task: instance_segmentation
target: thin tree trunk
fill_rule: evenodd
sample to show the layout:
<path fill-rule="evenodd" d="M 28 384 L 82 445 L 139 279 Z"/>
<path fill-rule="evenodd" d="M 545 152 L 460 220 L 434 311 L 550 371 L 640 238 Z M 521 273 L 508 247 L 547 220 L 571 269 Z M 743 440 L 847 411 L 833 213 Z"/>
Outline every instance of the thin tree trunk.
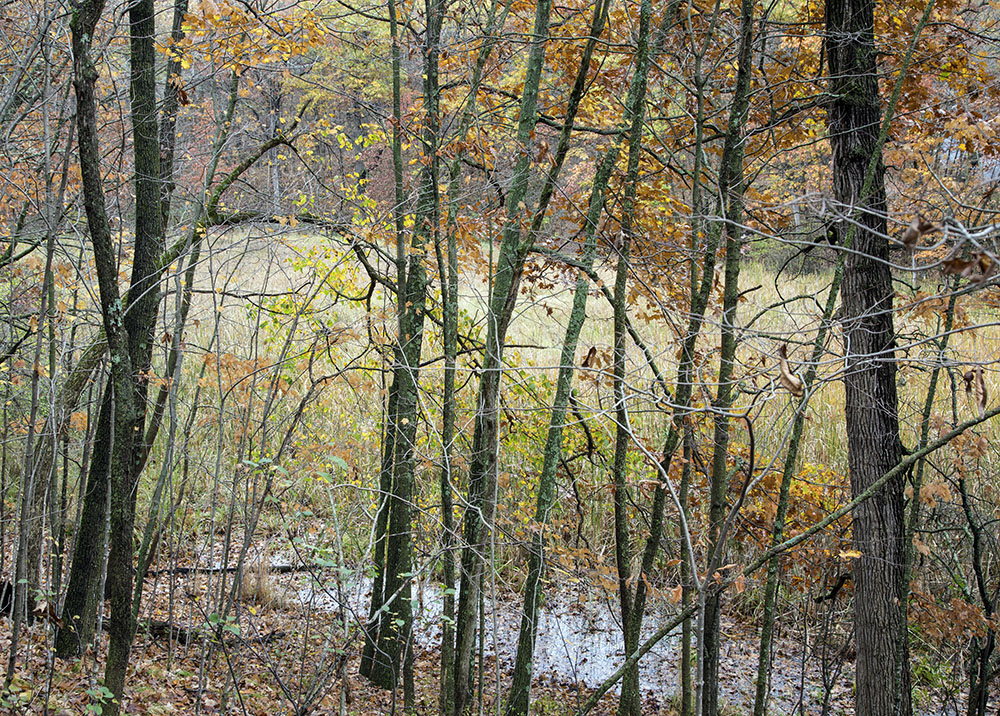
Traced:
<path fill-rule="evenodd" d="M 710 558 L 704 636 L 705 652 L 699 656 L 704 668 L 702 713 L 706 716 L 718 716 L 718 681 L 721 604 L 721 591 L 713 588 L 714 581 L 711 574 L 719 563 L 724 563 L 727 536 L 723 528 L 729 509 L 727 499 L 729 488 L 728 451 L 731 407 L 733 402 L 734 368 L 737 345 L 736 313 L 738 302 L 743 226 L 744 160 L 744 129 L 749 111 L 752 62 L 753 24 L 753 0 L 742 0 L 737 72 L 726 137 L 723 147 L 720 172 L 720 207 L 725 223 L 726 245 L 718 384 L 717 394 L 714 401 L 714 448 L 710 488 L 709 532 Z M 752 481 L 752 474 L 748 473 L 746 479 Z"/>
<path fill-rule="evenodd" d="M 46 254 L 42 306 L 44 310 L 39 313 L 39 326 L 47 325 L 48 389 L 50 403 L 45 430 L 37 436 L 38 442 L 27 446 L 34 451 L 32 463 L 34 489 L 28 525 L 26 588 L 30 597 L 43 588 L 41 577 L 44 559 L 45 526 L 48 506 L 48 517 L 53 516 L 56 511 L 52 503 L 53 491 L 56 486 L 57 472 L 54 468 L 58 442 L 54 433 L 63 417 L 59 412 L 59 405 L 51 399 L 55 391 L 58 365 L 56 354 L 56 313 L 55 284 L 52 271 L 57 229 L 62 216 L 74 131 L 68 131 L 60 184 L 57 190 L 53 185 L 52 153 L 60 135 L 63 122 L 62 109 L 56 124 L 54 137 L 51 129 L 50 104 L 48 100 L 50 79 L 47 74 L 44 84 L 43 98 L 45 192 L 46 196 L 44 213 Z M 41 50 L 48 64 L 49 44 L 44 42 Z M 40 374 L 41 354 L 36 357 L 36 375 Z M 68 99 L 69 84 L 64 100 Z M 54 526 L 49 518 L 50 528 Z"/>
<path fill-rule="evenodd" d="M 453 443 L 455 439 L 455 388 L 458 329 L 458 253 L 457 248 L 458 214 L 462 204 L 460 183 L 463 151 L 451 164 L 448 190 L 446 230 L 447 234 L 447 268 L 441 255 L 440 242 L 437 243 L 439 271 L 443 283 L 447 275 L 447 288 L 442 287 L 445 371 L 444 381 L 442 442 L 443 464 L 441 475 L 443 578 L 444 576 L 439 696 L 439 712 L 444 716 L 452 712 L 455 689 L 453 675 L 455 664 L 455 559 L 452 551 L 456 542 L 456 531 L 453 500 L 454 475 L 452 461 Z M 499 38 L 495 28 L 503 26 L 511 6 L 511 0 L 507 0 L 498 18 L 499 0 L 492 0 L 484 33 L 485 41 L 478 55 L 471 75 L 469 95 L 456 136 L 465 137 L 475 118 L 475 110 L 484 67 Z"/>
<path fill-rule="evenodd" d="M 652 55 L 659 49 L 651 46 L 652 3 L 644 0 L 640 6 L 635 68 L 626 102 L 625 122 L 628 133 L 629 146 L 622 219 L 622 229 L 617 266 L 614 297 L 613 358 L 616 433 L 613 469 L 616 561 L 618 572 L 622 625 L 628 625 L 632 617 L 632 605 L 628 583 L 630 574 L 631 547 L 628 532 L 627 454 L 631 436 L 625 390 L 625 348 L 627 288 L 630 252 L 635 229 L 634 211 L 640 178 L 639 173 L 647 87 Z M 637 665 L 624 676 L 619 713 L 636 712 L 640 699 Z M 626 631 L 626 653 L 636 646 L 631 643 L 631 631 Z"/>
<path fill-rule="evenodd" d="M 524 591 L 523 609 L 511 687 L 506 708 L 507 716 L 525 716 L 529 710 L 533 655 L 536 636 L 544 559 L 545 527 L 554 503 L 557 471 L 560 461 L 562 436 L 575 366 L 575 357 L 580 333 L 586 318 L 586 307 L 589 290 L 588 271 L 592 268 L 596 251 L 597 230 L 604 205 L 607 186 L 620 150 L 621 141 L 617 140 L 606 153 L 595 177 L 588 209 L 584 243 L 571 311 L 567 323 L 561 352 L 557 379 L 538 488 L 534 532 L 529 548 L 529 565 Z M 583 96 L 595 46 L 604 29 L 608 14 L 609 0 L 595 3 L 590 32 L 569 101 L 567 114 L 570 119 L 566 124 L 570 126 Z M 569 142 L 569 131 L 563 131 L 558 152 Z"/>
<path fill-rule="evenodd" d="M 994 675 L 990 663 L 996 644 L 996 634 L 992 628 L 987 628 L 985 635 L 977 635 L 973 637 L 969 651 L 972 658 L 968 667 L 969 677 L 969 695 L 967 709 L 967 716 L 986 716 L 989 699 L 989 683 Z M 976 588 L 983 607 L 984 617 L 988 624 L 994 613 L 994 601 L 990 595 L 983 568 L 982 526 L 976 519 L 971 506 L 965 476 L 959 478 L 959 489 L 963 510 L 972 538 L 972 565 L 976 580 Z M 919 493 L 916 489 L 912 498 L 914 502 L 919 502 Z"/>
<path fill-rule="evenodd" d="M 664 515 L 667 499 L 667 490 L 664 480 L 688 419 L 694 385 L 695 348 L 702 328 L 714 277 L 715 256 L 723 229 L 722 222 L 715 222 L 709 229 L 704 255 L 706 264 L 702 267 L 700 284 L 693 294 L 688 329 L 683 341 L 673 404 L 674 413 L 665 442 L 658 472 L 659 478 L 652 504 L 649 534 L 643 550 L 640 574 L 633 580 L 636 586 L 631 598 L 630 619 L 624 626 L 625 649 L 627 657 L 638 649 L 648 589 L 647 576 L 652 571 L 664 528 Z M 619 714 L 630 716 L 639 712 L 638 687 L 630 688 L 627 682 L 623 682 L 622 698 L 619 704 Z M 728 153 L 724 151 L 719 180 L 719 196 L 727 197 L 733 181 L 730 171 L 733 165 L 725 157 L 731 157 L 738 146 L 730 146 Z M 696 177 L 700 176 L 699 163 L 701 154 L 702 102 L 699 98 L 696 144 Z M 699 198 L 699 182 L 695 181 L 692 205 L 697 206 Z M 628 679 L 637 666 L 626 668 L 624 678 Z M 731 121 L 739 107 L 739 103 L 734 100 Z M 683 535 L 684 545 L 689 545 L 689 535 Z M 632 683 L 637 685 L 637 675 L 631 675 Z M 671 20 L 669 11 L 663 25 Z M 694 557 L 689 553 L 686 558 L 690 561 Z"/>
<path fill-rule="evenodd" d="M 364 629 L 365 643 L 359 668 L 360 675 L 370 679 L 375 664 L 376 654 L 376 643 L 384 600 L 386 547 L 389 513 L 390 496 L 393 488 L 392 469 L 396 438 L 396 407 L 401 381 L 395 377 L 397 367 L 393 372 L 393 381 L 389 388 L 384 421 L 382 452 L 379 477 L 379 487 L 374 529 L 373 567 L 374 571 L 368 617 Z"/>
<path fill-rule="evenodd" d="M 458 263 L 456 229 L 449 224 L 446 228 L 447 238 L 447 263 L 442 254 L 440 241 L 436 243 L 438 270 L 442 283 L 443 350 L 445 363 L 442 402 L 442 465 L 439 481 L 442 527 L 441 543 L 442 557 L 442 625 L 439 686 L 439 714 L 449 714 L 453 689 L 451 674 L 454 658 L 454 612 L 455 562 L 452 550 L 455 540 L 455 527 L 453 497 L 453 444 L 455 440 L 456 378 L 458 323 Z"/>
<path fill-rule="evenodd" d="M 691 617 L 683 619 L 681 641 L 681 705 L 680 716 L 690 716 L 693 712 L 694 695 L 692 665 L 693 658 L 692 639 L 693 633 Z M 690 514 L 688 507 L 689 493 L 692 474 L 692 463 L 694 448 L 693 427 L 689 421 L 684 427 L 682 455 L 684 460 L 679 491 L 680 509 L 685 519 L 679 521 L 679 532 L 683 532 L 680 525 L 687 524 Z M 686 610 L 691 606 L 692 589 L 691 585 L 692 577 L 690 561 L 686 559 L 684 543 L 685 535 L 681 533 L 678 540 L 678 552 L 681 563 L 682 608 Z"/>
<path fill-rule="evenodd" d="M 161 225 L 165 230 L 169 223 L 172 198 L 175 186 L 174 177 L 174 165 L 176 141 L 176 128 L 177 116 L 180 103 L 180 92 L 183 68 L 180 54 L 170 53 L 168 57 L 163 93 L 160 127 L 159 131 L 161 150 L 160 175 L 161 183 Z M 183 22 L 188 10 L 189 0 L 174 0 L 171 34 L 171 42 L 177 45 L 184 39 Z"/>
<path fill-rule="evenodd" d="M 406 273 L 406 280 L 398 299 L 401 307 L 399 347 L 396 353 L 400 362 L 393 379 L 401 382 L 397 397 L 392 491 L 389 500 L 389 513 L 382 601 L 383 609 L 379 619 L 376 651 L 378 655 L 368 676 L 375 683 L 392 689 L 398 685 L 401 666 L 403 671 L 404 706 L 408 713 L 414 709 L 412 662 L 411 551 L 412 513 L 415 473 L 415 449 L 417 436 L 419 376 L 427 287 L 426 266 L 428 245 L 437 242 L 439 218 L 438 172 L 439 161 L 437 151 L 439 130 L 438 105 L 438 55 L 444 8 L 441 0 L 426 0 L 427 24 L 424 51 L 424 101 L 426 122 L 423 138 L 423 152 L 426 162 L 421 174 L 415 221 Z"/>
<path fill-rule="evenodd" d="M 454 679 L 455 686 L 454 713 L 463 715 L 470 704 L 471 665 L 476 632 L 475 611 L 480 599 L 487 535 L 492 526 L 494 516 L 498 441 L 498 414 L 504 341 L 517 297 L 517 286 L 533 236 L 522 238 L 520 223 L 531 164 L 531 137 L 537 118 L 536 109 L 551 10 L 551 0 L 539 0 L 536 6 L 530 51 L 520 109 L 516 141 L 521 150 L 514 170 L 506 205 L 508 221 L 504 231 L 490 297 L 487 338 L 478 395 L 469 478 L 469 506 L 465 511 L 464 530 L 465 545 L 462 555 L 461 584 L 457 616 Z M 536 212 L 536 220 L 539 224 L 547 202 L 545 191 L 549 192 L 560 167 L 554 166 L 550 173 Z"/>
<path fill-rule="evenodd" d="M 361 675 L 370 679 L 375 671 L 377 642 L 381 628 L 382 612 L 386 598 L 386 550 L 390 512 L 390 501 L 393 488 L 393 470 L 398 436 L 398 398 L 403 382 L 399 373 L 402 365 L 397 346 L 394 350 L 395 364 L 392 371 L 392 382 L 389 387 L 383 434 L 383 452 L 380 470 L 379 499 L 375 522 L 374 575 L 368 619 L 365 626 L 365 644 L 359 669 Z M 388 7 L 391 43 L 392 100 L 392 153 L 395 203 L 393 207 L 396 247 L 396 296 L 398 320 L 402 327 L 404 307 L 402 297 L 406 283 L 406 253 L 404 229 L 404 198 L 401 129 L 401 61 L 395 0 L 389 0 Z"/>

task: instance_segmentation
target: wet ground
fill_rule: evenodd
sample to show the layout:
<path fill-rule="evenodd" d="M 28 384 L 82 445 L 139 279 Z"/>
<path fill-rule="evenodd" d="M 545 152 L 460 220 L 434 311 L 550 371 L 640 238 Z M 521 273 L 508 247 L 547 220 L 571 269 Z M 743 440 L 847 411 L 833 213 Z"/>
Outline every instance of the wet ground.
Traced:
<path fill-rule="evenodd" d="M 624 658 L 617 602 L 600 591 L 574 587 L 549 596 L 541 608 L 534 660 L 535 679 L 549 683 L 597 687 L 620 666 Z M 779 639 L 775 647 L 769 710 L 771 714 L 820 714 L 828 690 L 828 715 L 853 713 L 853 665 L 832 657 L 827 662 L 829 672 L 837 672 L 834 678 L 827 676 L 828 688 L 824 684 L 822 658 L 816 652 L 803 664 L 803 648 L 789 640 Z M 738 714 L 753 709 L 758 648 L 756 628 L 724 620 L 720 665 L 720 698 Z M 487 591 L 484 654 L 501 674 L 507 674 L 515 658 L 522 604 L 515 594 L 495 598 Z M 646 699 L 665 704 L 674 698 L 679 689 L 680 630 L 663 639 L 640 661 L 640 682 Z M 417 647 L 432 650 L 439 647 L 442 595 L 436 586 L 423 585 L 414 591 Z M 303 590 L 299 597 L 311 601 L 314 608 L 339 610 L 342 600 L 357 619 L 363 620 L 370 594 L 370 584 L 359 582 L 344 586 L 342 598 L 332 586 L 325 591 Z M 650 635 L 672 614 L 672 604 L 652 603 L 644 620 L 643 639 Z"/>

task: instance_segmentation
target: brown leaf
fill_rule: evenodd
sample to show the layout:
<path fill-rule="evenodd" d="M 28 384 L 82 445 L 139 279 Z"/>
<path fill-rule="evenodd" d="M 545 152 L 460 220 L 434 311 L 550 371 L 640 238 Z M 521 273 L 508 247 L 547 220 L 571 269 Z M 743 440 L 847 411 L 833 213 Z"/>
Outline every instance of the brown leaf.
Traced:
<path fill-rule="evenodd" d="M 981 283 L 992 277 L 996 270 L 996 262 L 987 254 L 979 251 L 974 257 L 975 265 L 979 268 L 979 272 L 970 278 L 970 282 L 977 284 Z"/>
<path fill-rule="evenodd" d="M 955 257 L 953 257 L 942 262 L 942 269 L 943 273 L 951 275 L 957 275 L 963 277 L 967 277 L 972 271 L 976 263 L 972 260 L 968 260 Z"/>
<path fill-rule="evenodd" d="M 978 408 L 981 416 L 985 414 L 988 398 L 988 393 L 983 374 L 982 367 L 978 365 L 964 373 L 963 378 L 967 395 L 971 396 L 975 394 Z"/>
<path fill-rule="evenodd" d="M 733 583 L 733 587 L 736 593 L 743 593 L 746 587 L 745 578 L 743 574 L 739 574 Z"/>
<path fill-rule="evenodd" d="M 789 366 L 787 359 L 787 348 L 785 344 L 778 347 L 778 353 L 780 362 L 779 369 L 779 380 L 783 386 L 795 397 L 801 397 L 804 393 L 804 385 L 802 380 L 791 372 Z"/>
<path fill-rule="evenodd" d="M 913 219 L 902 235 L 901 241 L 908 249 L 913 250 L 918 240 L 922 235 L 931 231 L 937 228 L 934 224 L 928 221 L 922 214 L 918 213 Z"/>

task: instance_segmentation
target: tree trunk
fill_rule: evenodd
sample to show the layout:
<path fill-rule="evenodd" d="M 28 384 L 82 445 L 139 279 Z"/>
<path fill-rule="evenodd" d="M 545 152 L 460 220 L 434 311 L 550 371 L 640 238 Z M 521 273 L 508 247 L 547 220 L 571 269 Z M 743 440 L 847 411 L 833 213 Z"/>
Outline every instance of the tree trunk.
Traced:
<path fill-rule="evenodd" d="M 163 94 L 160 128 L 161 159 L 160 166 L 161 190 L 161 227 L 168 227 L 173 193 L 175 187 L 174 174 L 174 165 L 176 142 L 176 128 L 177 116 L 180 103 L 180 84 L 183 68 L 180 56 L 171 53 L 167 62 Z M 171 34 L 171 42 L 178 44 L 184 39 L 183 22 L 188 10 L 189 0 L 174 0 Z"/>
<path fill-rule="evenodd" d="M 363 676 L 369 678 L 374 667 L 376 644 L 384 598 L 386 547 L 389 513 L 390 496 L 392 491 L 392 468 L 396 437 L 396 412 L 397 398 L 401 383 L 395 376 L 396 370 L 389 389 L 385 414 L 382 441 L 382 457 L 380 467 L 378 497 L 374 528 L 373 567 L 374 571 L 368 618 L 364 628 L 365 643 L 358 672 Z"/>
<path fill-rule="evenodd" d="M 115 520 L 116 534 L 120 535 L 128 516 L 126 503 L 130 498 L 129 487 L 132 467 L 132 434 L 136 423 L 134 377 L 129 348 L 129 337 L 124 324 L 124 308 L 118 291 L 116 255 L 106 211 L 100 168 L 95 89 L 97 72 L 90 53 L 93 34 L 103 8 L 102 0 L 92 0 L 76 7 L 71 19 L 81 174 L 88 225 L 95 256 L 103 321 L 109 347 L 111 367 L 111 393 L 104 437 L 109 446 L 110 488 L 116 496 L 114 508 L 118 510 Z M 121 610 L 122 597 L 130 599 L 130 592 L 122 589 L 121 579 L 131 579 L 131 562 L 122 564 L 122 550 L 119 544 L 117 561 L 111 566 L 124 569 L 125 574 L 116 578 L 116 605 L 112 618 L 112 646 L 114 658 L 109 657 L 106 684 L 116 697 L 106 706 L 113 716 L 119 712 L 124 687 L 124 668 L 131 637 L 131 609 Z M 129 533 L 129 555 L 131 544 Z"/>
<path fill-rule="evenodd" d="M 458 349 L 458 273 L 457 226 L 458 214 L 464 200 L 460 183 L 463 151 L 451 163 L 448 191 L 446 230 L 447 236 L 447 271 L 438 241 L 439 273 L 443 280 L 447 274 L 447 288 L 442 290 L 445 366 L 442 439 L 443 465 L 441 474 L 443 577 L 444 592 L 442 622 L 439 701 L 439 711 L 443 716 L 452 713 L 455 690 L 453 674 L 455 666 L 455 559 L 452 553 L 457 537 L 453 500 L 454 474 L 452 466 L 452 453 L 455 436 L 455 384 Z M 485 40 L 472 71 L 468 98 L 456 136 L 464 137 L 474 121 L 478 93 L 484 67 L 497 42 L 496 28 L 503 25 L 511 5 L 511 0 L 507 0 L 498 20 L 499 0 L 492 0 L 484 33 Z"/>
<path fill-rule="evenodd" d="M 424 101 L 426 122 L 422 147 L 426 163 L 421 171 L 415 221 L 404 284 L 400 284 L 397 299 L 401 310 L 399 322 L 399 345 L 395 353 L 399 364 L 394 372 L 394 386 L 399 382 L 394 425 L 393 477 L 388 505 L 388 527 L 380 613 L 374 659 L 367 675 L 370 680 L 386 688 L 395 688 L 403 674 L 405 709 L 412 712 L 414 702 L 412 671 L 411 541 L 418 411 L 419 376 L 427 289 L 426 265 L 428 244 L 437 243 L 439 216 L 438 171 L 438 55 L 444 7 L 440 0 L 426 0 L 427 26 L 424 51 Z"/>
<path fill-rule="evenodd" d="M 692 465 L 694 446 L 693 428 L 689 423 L 684 426 L 683 447 L 682 456 L 684 460 L 679 491 L 680 509 L 685 520 L 679 521 L 678 557 L 681 561 L 682 609 L 686 610 L 691 606 L 692 591 L 691 584 L 692 580 L 691 565 L 685 554 L 685 537 L 681 525 L 687 524 L 691 514 L 688 508 L 690 487 L 693 470 Z M 680 679 L 681 697 L 680 716 L 692 716 L 694 708 L 693 659 L 692 639 L 693 635 L 692 620 L 689 615 L 682 621 Z"/>
<path fill-rule="evenodd" d="M 135 252 L 127 312 L 119 292 L 117 260 L 106 212 L 100 168 L 95 91 L 97 72 L 90 54 L 94 31 L 103 9 L 103 0 L 91 0 L 76 7 L 71 20 L 81 173 L 88 224 L 97 269 L 102 316 L 110 353 L 111 377 L 103 436 L 110 470 L 105 488 L 111 491 L 111 551 L 108 570 L 112 612 L 109 629 L 111 639 L 104 680 L 116 698 L 106 705 L 107 713 L 116 716 L 122 704 L 126 668 L 133 635 L 132 602 L 132 552 L 136 483 L 142 465 L 145 389 L 152 349 L 152 335 L 159 299 L 157 279 L 162 240 L 159 186 L 159 153 L 155 95 L 154 8 L 152 0 L 143 0 L 130 7 L 131 39 L 131 103 L 136 179 Z"/>
<path fill-rule="evenodd" d="M 826 40 L 832 100 L 827 114 L 833 157 L 834 198 L 844 207 L 852 207 L 860 224 L 844 270 L 842 308 L 847 370 L 845 378 L 845 414 L 852 495 L 859 495 L 879 477 L 896 466 L 901 460 L 894 356 L 893 295 L 886 235 L 884 173 L 878 140 L 881 117 L 874 37 L 873 0 L 826 0 Z M 910 713 L 908 666 L 904 665 L 902 683 L 895 683 L 895 660 L 902 632 L 899 605 L 903 590 L 904 480 L 900 474 L 854 510 L 852 528 L 854 546 L 862 555 L 855 564 L 855 632 L 857 641 L 856 712 L 868 716 L 890 716 Z M 874 179 L 866 196 L 863 192 L 869 161 L 875 155 L 877 160 Z"/>
<path fill-rule="evenodd" d="M 580 333 L 586 318 L 586 307 L 589 289 L 588 272 L 592 267 L 596 251 L 597 230 L 604 207 L 607 186 L 622 146 L 619 139 L 606 153 L 596 174 L 589 204 L 580 272 L 575 286 L 573 302 L 564 337 L 551 413 L 538 489 L 534 533 L 529 548 L 529 565 L 525 586 L 522 615 L 512 681 L 506 709 L 507 716 L 525 716 L 529 710 L 533 655 L 536 636 L 544 561 L 543 554 L 545 538 L 544 528 L 554 503 L 557 471 L 560 461 L 562 436 L 575 366 L 575 356 Z M 564 156 L 568 148 L 570 130 L 584 92 L 594 50 L 606 22 L 609 3 L 605 0 L 595 4 L 591 28 L 568 104 L 567 115 L 556 157 Z M 640 63 L 636 70 L 637 75 L 643 68 Z"/>
<path fill-rule="evenodd" d="M 375 522 L 374 575 L 368 620 L 365 625 L 365 644 L 358 673 L 370 679 L 375 669 L 376 649 L 385 597 L 385 579 L 386 547 L 390 514 L 390 497 L 393 487 L 393 465 L 396 452 L 398 396 L 402 386 L 402 380 L 397 374 L 402 364 L 397 355 L 389 389 L 383 434 L 382 459 L 380 468 L 379 499 Z M 404 229 L 404 199 L 401 132 L 401 61 L 395 0 L 389 0 L 388 7 L 391 40 L 392 110 L 392 153 L 395 203 L 393 209 L 396 245 L 396 294 L 398 319 L 402 325 L 403 303 L 401 298 L 406 282 L 406 253 Z"/>
<path fill-rule="evenodd" d="M 726 237 L 726 250 L 718 389 L 714 404 L 714 446 L 710 491 L 709 535 L 710 543 L 709 586 L 713 583 L 712 572 L 725 562 L 726 542 L 729 536 L 722 531 L 729 509 L 727 498 L 729 487 L 728 456 L 730 413 L 733 401 L 734 378 L 733 374 L 737 345 L 736 313 L 738 304 L 742 241 L 745 143 L 744 129 L 749 111 L 753 32 L 753 0 L 742 0 L 741 11 L 738 68 L 720 169 L 720 205 Z M 702 716 L 716 716 L 718 712 L 718 681 L 720 622 L 722 606 L 722 593 L 710 587 L 706 605 L 704 642 L 706 651 L 701 655 L 704 666 Z M 745 477 L 748 482 L 752 479 L 751 464 Z"/>
<path fill-rule="evenodd" d="M 488 533 L 493 523 L 497 469 L 499 391 L 501 382 L 503 347 L 516 300 L 519 279 L 534 236 L 522 237 L 520 223 L 533 153 L 530 148 L 532 133 L 537 119 L 536 110 L 551 9 L 551 0 L 539 0 L 536 6 L 531 46 L 520 109 L 516 142 L 521 149 L 514 171 L 506 203 L 508 221 L 504 231 L 490 297 L 487 338 L 478 395 L 469 478 L 469 506 L 465 511 L 464 528 L 465 545 L 461 560 L 461 583 L 457 616 L 454 676 L 455 687 L 454 714 L 464 714 L 471 701 L 471 670 L 476 631 L 475 613 L 479 603 Z M 550 192 L 560 166 L 554 166 L 549 174 L 535 216 L 539 226 L 546 203 L 545 192 Z"/>
<path fill-rule="evenodd" d="M 116 696 L 109 709 L 110 716 L 116 716 L 122 705 L 126 671 L 134 633 L 133 604 L 133 537 L 138 480 L 143 467 L 146 451 L 143 445 L 146 399 L 153 344 L 153 336 L 160 300 L 159 281 L 159 263 L 163 248 L 160 187 L 160 156 L 155 79 L 155 8 L 153 0 L 140 0 L 129 6 L 131 75 L 130 91 L 135 177 L 135 243 L 127 311 L 122 319 L 127 339 L 130 395 L 120 395 L 121 388 L 115 380 L 115 423 L 119 420 L 117 412 L 127 410 L 129 437 L 119 437 L 116 426 L 115 441 L 126 443 L 119 447 L 127 457 L 126 465 L 112 465 L 108 574 L 111 614 L 109 625 L 110 642 L 105 671 L 105 683 Z M 109 330 L 106 326 L 112 351 L 111 357 L 114 374 L 115 352 Z M 107 308 L 102 284 L 102 308 Z"/>
<path fill-rule="evenodd" d="M 99 409 L 91 459 L 84 489 L 80 497 L 83 502 L 82 515 L 76 537 L 62 616 L 64 626 L 58 629 L 55 646 L 57 655 L 66 658 L 78 655 L 93 642 L 98 604 L 100 600 L 100 583 L 106 551 L 105 530 L 111 445 L 112 394 L 110 385 L 105 385 Z"/>
<path fill-rule="evenodd" d="M 442 464 L 439 480 L 442 527 L 441 545 L 442 555 L 442 626 L 440 664 L 439 713 L 443 715 L 449 713 L 453 689 L 451 674 L 454 658 L 454 612 L 455 562 L 452 550 L 455 540 L 455 526 L 453 496 L 453 444 L 455 440 L 456 372 L 458 349 L 458 259 L 456 229 L 449 221 L 447 228 L 447 262 L 441 250 L 441 241 L 436 242 L 438 266 L 442 284 L 443 350 L 445 363 L 442 402 Z"/>

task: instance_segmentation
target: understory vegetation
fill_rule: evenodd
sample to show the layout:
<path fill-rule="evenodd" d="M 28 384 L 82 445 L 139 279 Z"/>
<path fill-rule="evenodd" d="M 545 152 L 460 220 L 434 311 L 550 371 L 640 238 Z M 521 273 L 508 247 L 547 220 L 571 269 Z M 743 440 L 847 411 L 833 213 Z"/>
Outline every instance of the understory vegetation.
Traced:
<path fill-rule="evenodd" d="M 0 709 L 21 714 L 587 714 L 710 716 L 782 714 L 985 715 L 994 709 L 1000 579 L 997 370 L 1000 345 L 996 6 L 942 0 L 787 2 L 675 0 L 345 2 L 28 0 L 0 7 L 0 431 L 0 641 L 7 656 Z"/>

